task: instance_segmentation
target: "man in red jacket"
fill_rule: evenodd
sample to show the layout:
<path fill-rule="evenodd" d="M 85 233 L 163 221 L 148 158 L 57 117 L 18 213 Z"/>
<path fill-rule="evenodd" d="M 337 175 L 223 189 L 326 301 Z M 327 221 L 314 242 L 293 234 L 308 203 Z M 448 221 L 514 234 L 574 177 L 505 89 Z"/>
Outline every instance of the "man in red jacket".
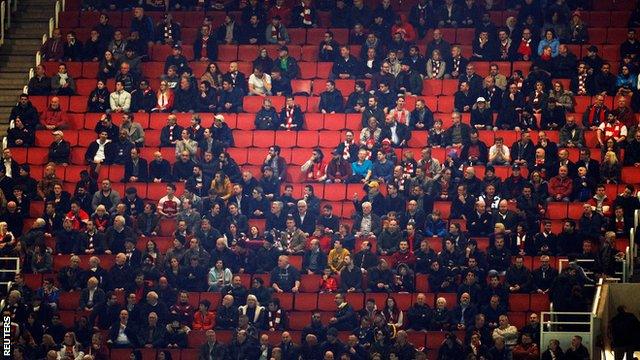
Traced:
<path fill-rule="evenodd" d="M 550 179 L 548 189 L 549 187 L 549 197 L 546 201 L 561 201 L 568 202 L 570 198 L 572 191 L 573 184 L 572 180 L 568 176 L 568 168 L 565 166 L 560 166 L 558 175 Z"/>

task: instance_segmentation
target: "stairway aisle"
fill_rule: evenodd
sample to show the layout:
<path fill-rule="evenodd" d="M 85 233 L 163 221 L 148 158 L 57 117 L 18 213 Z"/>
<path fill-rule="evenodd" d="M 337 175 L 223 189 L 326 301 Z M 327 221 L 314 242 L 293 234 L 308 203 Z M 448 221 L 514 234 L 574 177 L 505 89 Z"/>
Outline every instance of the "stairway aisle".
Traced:
<path fill-rule="evenodd" d="M 27 84 L 29 68 L 35 67 L 35 54 L 40 48 L 42 41 L 42 35 L 48 32 L 49 19 L 54 15 L 54 2 L 47 0 L 19 0 L 18 9 L 12 16 L 10 29 L 5 34 L 5 42 L 0 48 L 0 136 L 4 136 L 8 127 L 10 112 L 23 88 Z"/>

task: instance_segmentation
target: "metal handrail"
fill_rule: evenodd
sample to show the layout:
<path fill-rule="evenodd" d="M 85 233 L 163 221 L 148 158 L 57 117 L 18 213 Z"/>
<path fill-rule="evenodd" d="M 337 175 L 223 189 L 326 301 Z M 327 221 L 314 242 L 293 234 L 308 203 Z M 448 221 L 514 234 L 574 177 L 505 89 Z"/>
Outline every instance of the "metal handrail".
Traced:
<path fill-rule="evenodd" d="M 61 5 L 60 1 L 56 1 L 55 6 L 54 16 L 55 18 L 55 27 L 58 28 L 59 26 L 59 16 L 61 9 Z"/>
<path fill-rule="evenodd" d="M 0 45 L 4 45 L 5 31 L 5 24 L 6 26 L 5 19 L 6 7 L 6 3 L 7 2 L 3 1 L 0 4 Z"/>
<path fill-rule="evenodd" d="M 629 248 L 628 246 L 625 252 L 624 252 L 627 258 L 617 260 L 621 265 L 621 271 L 616 271 L 615 274 L 622 276 L 619 278 L 609 278 L 612 279 L 616 279 L 622 282 L 627 282 L 628 278 L 627 273 L 628 275 L 628 263 L 627 261 Z M 559 272 L 562 272 L 563 266 L 564 263 L 568 263 L 570 261 L 567 259 L 559 259 L 558 264 Z M 595 263 L 595 260 L 591 259 L 576 259 L 575 262 L 578 263 Z M 596 274 L 592 271 L 588 270 L 583 267 L 583 270 L 586 275 L 591 275 Z M 585 284 L 584 287 L 591 287 L 596 286 L 595 284 Z"/>
<path fill-rule="evenodd" d="M 10 28 L 11 24 L 11 15 L 13 11 L 16 11 L 11 7 L 13 6 L 18 2 L 15 0 L 7 0 L 6 22 L 6 27 L 7 29 Z"/>
<path fill-rule="evenodd" d="M 15 262 L 15 268 L 13 269 L 9 269 L 8 266 L 4 266 L 0 269 L 0 273 L 6 273 L 8 272 L 16 274 L 21 272 L 20 264 L 20 258 L 16 257 L 0 257 L 0 262 L 11 261 Z M 6 285 L 8 290 L 10 285 L 13 281 L 13 277 L 11 280 L 7 281 L 0 281 L 0 285 Z"/>
<path fill-rule="evenodd" d="M 635 263 L 634 263 L 636 255 L 635 240 L 635 227 L 630 230 L 630 248 L 629 253 L 630 251 L 629 266 L 629 274 L 633 276 L 634 272 Z"/>

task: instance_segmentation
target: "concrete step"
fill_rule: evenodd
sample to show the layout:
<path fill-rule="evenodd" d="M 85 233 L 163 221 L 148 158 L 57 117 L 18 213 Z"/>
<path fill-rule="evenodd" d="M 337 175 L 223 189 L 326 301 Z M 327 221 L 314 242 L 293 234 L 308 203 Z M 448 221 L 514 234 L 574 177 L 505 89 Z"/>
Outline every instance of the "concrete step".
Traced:
<path fill-rule="evenodd" d="M 31 67 L 35 66 L 35 50 L 32 54 L 26 55 L 16 55 L 4 54 L 0 54 L 0 63 L 7 65 L 10 63 L 15 63 L 28 65 Z"/>
<path fill-rule="evenodd" d="M 21 29 L 13 29 L 5 36 L 11 39 L 39 39 L 41 42 L 43 34 L 48 33 L 48 26 L 41 27 L 37 26 L 36 27 Z"/>
<path fill-rule="evenodd" d="M 21 46 L 27 46 L 40 47 L 42 43 L 40 38 L 35 38 L 36 37 L 29 39 L 30 38 L 25 39 L 7 38 L 5 38 L 5 41 L 3 45 L 10 46 L 18 45 Z"/>
<path fill-rule="evenodd" d="M 15 103 L 17 100 L 17 96 L 12 93 L 8 91 L 0 91 L 0 102 L 9 102 L 13 101 Z"/>

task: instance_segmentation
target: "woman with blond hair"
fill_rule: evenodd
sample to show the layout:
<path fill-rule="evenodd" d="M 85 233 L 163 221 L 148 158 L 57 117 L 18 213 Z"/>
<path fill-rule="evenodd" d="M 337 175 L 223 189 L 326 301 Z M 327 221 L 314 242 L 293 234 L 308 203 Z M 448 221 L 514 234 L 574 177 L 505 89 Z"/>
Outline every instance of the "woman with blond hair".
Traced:
<path fill-rule="evenodd" d="M 446 63 L 442 58 L 441 51 L 436 49 L 432 51 L 431 58 L 427 61 L 426 68 L 426 75 L 427 73 L 426 79 L 443 79 L 445 75 Z"/>
<path fill-rule="evenodd" d="M 600 170 L 600 179 L 602 183 L 609 184 L 616 184 L 619 182 L 621 170 L 620 165 L 615 152 L 613 151 L 607 151 L 605 154 L 604 159 L 601 165 Z"/>
<path fill-rule="evenodd" d="M 259 329 L 264 329 L 264 325 L 265 307 L 261 306 L 256 296 L 252 294 L 248 294 L 246 301 L 246 305 L 239 306 L 238 308 L 240 315 L 245 315 L 249 318 L 249 323 Z"/>
<path fill-rule="evenodd" d="M 84 353 L 82 350 L 82 345 L 76 340 L 76 336 L 74 332 L 65 333 L 61 348 L 58 352 L 58 359 L 78 360 L 82 360 L 84 357 Z"/>
<path fill-rule="evenodd" d="M 154 112 L 168 112 L 172 109 L 174 100 L 174 96 L 173 92 L 170 88 L 167 81 L 163 80 L 160 84 L 159 88 L 156 93 L 156 103 L 155 107 L 150 111 Z"/>

